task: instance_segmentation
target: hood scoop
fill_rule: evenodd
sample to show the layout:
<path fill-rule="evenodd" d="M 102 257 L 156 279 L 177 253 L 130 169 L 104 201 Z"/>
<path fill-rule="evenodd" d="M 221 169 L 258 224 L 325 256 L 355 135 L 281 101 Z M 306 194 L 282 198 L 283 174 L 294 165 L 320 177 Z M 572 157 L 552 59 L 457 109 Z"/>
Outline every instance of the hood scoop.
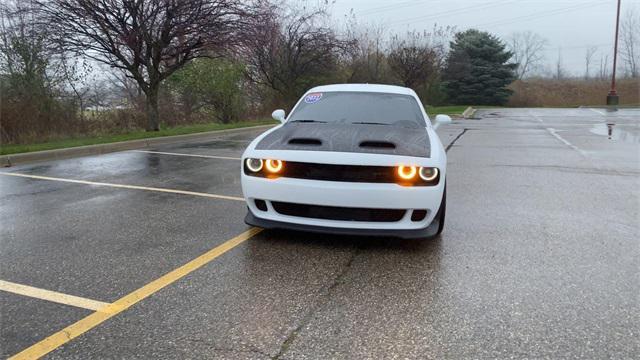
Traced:
<path fill-rule="evenodd" d="M 320 146 L 322 145 L 322 141 L 318 139 L 310 138 L 291 138 L 288 142 L 288 144 L 293 145 L 305 145 L 316 146 Z"/>
<path fill-rule="evenodd" d="M 386 141 L 363 141 L 358 145 L 362 148 L 375 149 L 384 149 L 388 150 L 395 149 L 396 147 L 397 146 L 393 143 Z"/>
<path fill-rule="evenodd" d="M 430 157 L 430 143 L 426 128 L 415 129 L 396 126 L 381 126 L 356 124 L 306 123 L 287 123 L 270 132 L 256 144 L 255 149 L 260 150 L 279 150 L 324 151 L 393 155 L 424 157 Z"/>

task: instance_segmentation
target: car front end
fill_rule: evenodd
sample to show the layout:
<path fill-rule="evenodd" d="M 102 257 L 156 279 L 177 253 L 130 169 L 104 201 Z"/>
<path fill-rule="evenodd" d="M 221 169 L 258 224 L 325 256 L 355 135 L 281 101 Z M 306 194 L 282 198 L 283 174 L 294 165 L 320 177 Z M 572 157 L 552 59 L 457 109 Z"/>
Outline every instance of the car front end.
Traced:
<path fill-rule="evenodd" d="M 253 141 L 242 156 L 241 183 L 248 210 L 245 220 L 248 224 L 264 228 L 279 228 L 326 233 L 398 237 L 403 238 L 424 238 L 436 235 L 439 231 L 439 211 L 444 199 L 446 171 L 446 153 L 433 128 L 413 129 L 391 129 L 384 126 L 363 126 L 357 123 L 333 125 L 329 124 L 285 124 L 266 132 Z"/>

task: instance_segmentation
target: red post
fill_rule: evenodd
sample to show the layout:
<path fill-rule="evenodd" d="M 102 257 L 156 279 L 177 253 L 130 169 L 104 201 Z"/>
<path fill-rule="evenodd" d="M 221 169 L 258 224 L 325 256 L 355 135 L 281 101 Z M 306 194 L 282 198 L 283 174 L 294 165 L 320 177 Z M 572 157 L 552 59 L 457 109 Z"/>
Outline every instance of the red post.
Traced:
<path fill-rule="evenodd" d="M 619 101 L 619 98 L 617 94 L 616 87 L 616 71 L 617 63 L 618 41 L 619 26 L 620 12 L 621 0 L 618 0 L 617 7 L 616 25 L 615 34 L 614 48 L 613 67 L 612 75 L 611 88 L 608 94 L 607 99 L 607 105 L 618 105 Z"/>

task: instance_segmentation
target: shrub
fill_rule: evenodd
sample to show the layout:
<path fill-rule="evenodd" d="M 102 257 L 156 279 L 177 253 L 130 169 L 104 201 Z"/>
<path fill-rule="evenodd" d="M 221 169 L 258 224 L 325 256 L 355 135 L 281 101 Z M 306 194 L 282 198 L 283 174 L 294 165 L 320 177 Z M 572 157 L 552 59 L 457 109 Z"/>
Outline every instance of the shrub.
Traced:
<path fill-rule="evenodd" d="M 606 96 L 610 87 L 610 81 L 592 80 L 577 80 L 531 79 L 529 80 L 517 80 L 508 87 L 514 92 L 506 105 L 517 107 L 542 107 L 547 106 L 552 107 L 575 106 L 597 106 L 606 104 Z M 636 79 L 621 79 L 616 82 L 621 105 L 640 105 L 640 82 Z"/>

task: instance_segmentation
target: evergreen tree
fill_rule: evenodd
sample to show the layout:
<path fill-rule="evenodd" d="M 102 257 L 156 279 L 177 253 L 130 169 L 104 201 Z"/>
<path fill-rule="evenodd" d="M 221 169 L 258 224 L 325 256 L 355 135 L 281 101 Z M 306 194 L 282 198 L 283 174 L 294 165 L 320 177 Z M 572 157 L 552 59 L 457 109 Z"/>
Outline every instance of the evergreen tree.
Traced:
<path fill-rule="evenodd" d="M 450 43 L 451 48 L 443 76 L 444 80 L 443 84 L 450 101 L 455 104 L 496 105 L 504 105 L 513 91 L 506 88 L 515 78 L 515 71 L 517 64 L 507 62 L 513 55 L 498 38 L 486 32 L 471 29 L 456 34 L 454 41 Z"/>

